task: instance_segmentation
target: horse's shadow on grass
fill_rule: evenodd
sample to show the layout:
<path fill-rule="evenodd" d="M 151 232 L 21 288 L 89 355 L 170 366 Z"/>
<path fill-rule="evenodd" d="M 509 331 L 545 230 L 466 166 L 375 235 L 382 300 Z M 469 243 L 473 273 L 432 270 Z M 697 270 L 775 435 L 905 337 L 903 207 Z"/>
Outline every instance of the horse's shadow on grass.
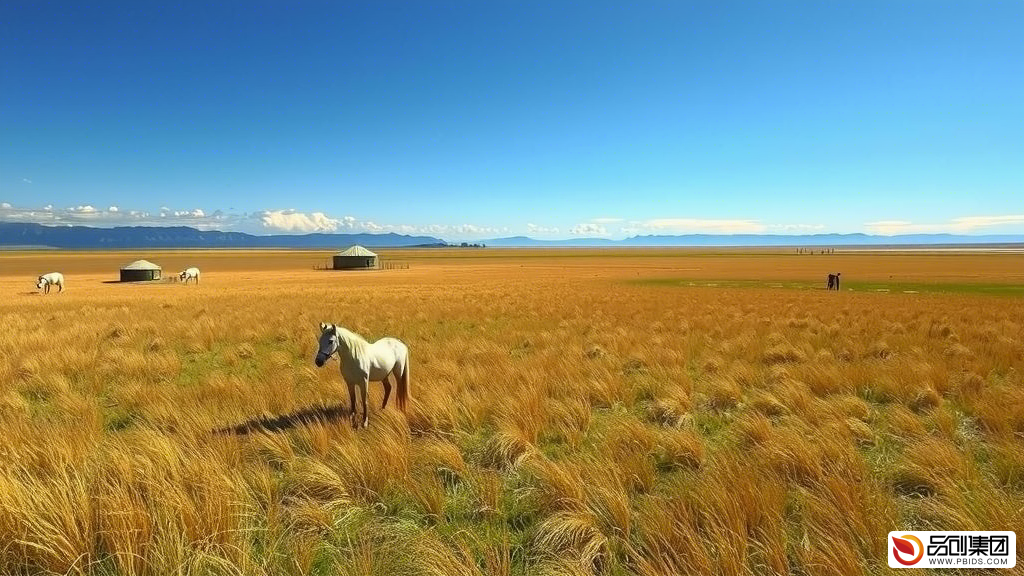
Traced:
<path fill-rule="evenodd" d="M 322 406 L 306 409 L 275 417 L 263 417 L 251 419 L 243 423 L 214 430 L 214 434 L 245 435 L 256 432 L 279 432 L 314 423 L 329 423 L 348 418 L 349 412 L 346 406 L 339 404 L 332 406 Z"/>

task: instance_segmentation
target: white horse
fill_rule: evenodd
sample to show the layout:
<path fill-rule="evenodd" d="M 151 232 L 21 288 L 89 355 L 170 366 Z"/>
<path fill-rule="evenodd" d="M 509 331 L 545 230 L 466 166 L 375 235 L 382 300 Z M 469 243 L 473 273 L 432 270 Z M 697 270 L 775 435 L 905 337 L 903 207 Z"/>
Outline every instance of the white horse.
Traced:
<path fill-rule="evenodd" d="M 407 345 L 394 338 L 383 338 L 371 344 L 360 336 L 344 328 L 331 324 L 320 323 L 321 333 L 319 340 L 319 349 L 314 361 L 317 367 L 322 367 L 332 355 L 338 354 L 341 374 L 348 388 L 353 426 L 358 428 L 356 417 L 356 387 L 359 387 L 363 408 L 362 428 L 368 426 L 367 388 L 370 381 L 380 381 L 384 386 L 384 398 L 381 410 L 386 408 L 392 388 L 388 375 L 393 375 L 397 382 L 397 405 L 404 414 L 409 396 L 409 355 Z"/>
<path fill-rule="evenodd" d="M 195 267 L 191 267 L 179 273 L 179 280 L 184 281 L 186 285 L 189 280 L 194 280 L 198 285 L 200 278 L 200 270 Z"/>
<path fill-rule="evenodd" d="M 37 289 L 43 289 L 45 293 L 49 293 L 52 285 L 58 286 L 60 292 L 62 292 L 65 284 L 64 276 L 61 273 L 54 272 L 46 274 L 38 276 Z"/>

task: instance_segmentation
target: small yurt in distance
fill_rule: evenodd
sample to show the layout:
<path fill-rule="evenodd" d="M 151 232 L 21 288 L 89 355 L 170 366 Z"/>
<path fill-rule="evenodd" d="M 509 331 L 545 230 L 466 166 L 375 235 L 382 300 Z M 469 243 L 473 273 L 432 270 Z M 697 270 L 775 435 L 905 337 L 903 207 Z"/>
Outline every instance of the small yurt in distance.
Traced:
<path fill-rule="evenodd" d="M 146 260 L 138 260 L 125 266 L 120 269 L 120 282 L 127 282 L 150 281 L 161 279 L 162 268 Z"/>
<path fill-rule="evenodd" d="M 371 269 L 376 267 L 377 263 L 377 255 L 361 246 L 355 245 L 333 256 L 333 269 L 337 270 L 350 269 Z"/>

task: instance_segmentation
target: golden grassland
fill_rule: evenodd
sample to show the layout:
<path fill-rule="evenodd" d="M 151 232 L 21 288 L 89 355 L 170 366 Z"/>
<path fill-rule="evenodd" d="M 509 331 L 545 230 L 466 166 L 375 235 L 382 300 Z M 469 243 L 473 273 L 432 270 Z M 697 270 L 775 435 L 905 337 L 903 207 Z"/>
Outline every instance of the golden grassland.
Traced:
<path fill-rule="evenodd" d="M 0 253 L 0 570 L 0 574 L 330 574 L 375 575 L 636 574 L 886 574 L 886 533 L 899 529 L 1012 529 L 1024 526 L 1024 306 L 1011 290 L 1024 284 L 1024 256 L 1008 254 L 844 254 L 804 256 L 755 252 L 525 250 L 385 251 L 384 258 L 411 263 L 406 271 L 314 272 L 328 252 Z M 321 320 L 337 322 L 371 339 L 394 335 L 411 346 L 412 401 L 407 419 L 392 407 L 380 412 L 381 386 L 372 385 L 371 427 L 355 432 L 342 412 L 347 396 L 334 361 L 317 371 L 312 362 Z M 120 265 L 139 257 L 165 265 L 165 275 L 191 264 L 204 269 L 200 286 L 108 284 Z M 68 291 L 43 297 L 34 291 L 34 275 L 53 270 L 67 274 Z M 884 293 L 861 289 L 857 282 L 937 287 Z M 825 292 L 823 278 L 838 270 L 852 290 Z M 1009 289 L 990 296 L 971 287 L 996 284 Z"/>

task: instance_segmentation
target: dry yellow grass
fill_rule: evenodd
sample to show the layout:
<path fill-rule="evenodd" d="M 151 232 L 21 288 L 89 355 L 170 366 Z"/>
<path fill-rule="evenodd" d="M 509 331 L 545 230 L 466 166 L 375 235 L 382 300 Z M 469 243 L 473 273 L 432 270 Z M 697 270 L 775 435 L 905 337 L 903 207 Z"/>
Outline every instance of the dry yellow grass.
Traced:
<path fill-rule="evenodd" d="M 408 270 L 340 273 L 312 271 L 327 253 L 183 252 L 156 254 L 0 254 L 0 574 L 687 574 L 857 574 L 885 572 L 886 532 L 896 529 L 1012 529 L 1024 525 L 1024 313 L 1019 297 L 975 294 L 967 283 L 1021 284 L 1024 265 L 1019 255 L 788 255 L 663 251 L 467 251 L 387 251 L 384 256 L 411 264 Z M 337 406 L 348 399 L 334 363 L 319 371 L 312 363 L 319 321 L 335 321 L 372 339 L 391 334 L 409 343 L 414 367 L 408 421 L 393 409 L 372 412 L 370 429 L 355 432 Z M 107 284 L 120 264 L 140 256 L 162 263 L 166 272 L 192 264 L 204 269 L 201 286 Z M 955 290 L 912 294 L 769 287 L 772 280 L 813 284 L 829 270 L 841 270 L 851 286 L 860 281 L 932 282 Z M 43 297 L 31 289 L 35 273 L 64 270 L 69 290 Z M 375 385 L 371 407 L 378 408 L 382 391 Z"/>

